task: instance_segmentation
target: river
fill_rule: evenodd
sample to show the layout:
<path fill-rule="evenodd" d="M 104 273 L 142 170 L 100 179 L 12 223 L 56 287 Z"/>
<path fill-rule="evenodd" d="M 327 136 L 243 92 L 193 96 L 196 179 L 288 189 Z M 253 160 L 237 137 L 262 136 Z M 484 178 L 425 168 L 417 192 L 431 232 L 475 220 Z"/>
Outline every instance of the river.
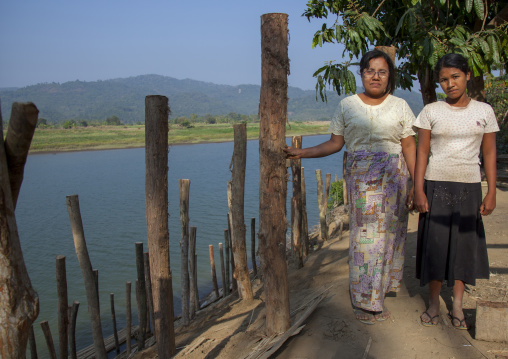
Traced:
<path fill-rule="evenodd" d="M 136 280 L 135 242 L 142 242 L 147 252 L 144 181 L 145 177 L 145 148 L 28 155 L 25 174 L 16 210 L 16 218 L 25 261 L 33 286 L 38 293 L 40 301 L 40 313 L 34 324 L 40 359 L 49 357 L 40 324 L 44 319 L 49 321 L 56 349 L 58 345 L 55 259 L 58 254 L 66 256 L 68 292 L 69 303 L 75 300 L 80 302 L 76 332 L 78 350 L 93 343 L 92 339 L 85 291 L 80 268 L 76 257 L 65 197 L 78 194 L 86 241 L 93 268 L 99 270 L 99 293 L 101 304 L 101 318 L 104 336 L 112 335 L 112 327 L 109 294 L 115 293 L 115 308 L 118 328 L 125 328 L 125 282 Z M 176 314 L 181 313 L 180 294 L 180 228 L 178 179 L 190 179 L 190 226 L 197 226 L 198 285 L 201 298 L 212 289 L 211 282 L 208 245 L 213 244 L 220 288 L 220 271 L 218 243 L 224 241 L 224 231 L 227 227 L 227 211 L 226 184 L 231 178 L 229 167 L 233 151 L 233 142 L 170 146 L 169 151 L 169 208 L 170 254 Z M 309 229 L 319 223 L 317 204 L 315 169 L 321 169 L 324 176 L 327 172 L 342 178 L 342 152 L 325 158 L 301 160 L 305 170 Z M 259 168 L 257 140 L 248 141 L 247 154 L 245 212 L 247 248 L 250 248 L 250 217 L 256 218 L 256 231 L 259 225 L 258 210 Z M 312 146 L 327 139 L 328 135 L 303 137 L 304 147 Z M 137 321 L 134 290 L 131 295 L 133 320 Z M 288 181 L 288 203 L 291 193 L 291 183 Z"/>

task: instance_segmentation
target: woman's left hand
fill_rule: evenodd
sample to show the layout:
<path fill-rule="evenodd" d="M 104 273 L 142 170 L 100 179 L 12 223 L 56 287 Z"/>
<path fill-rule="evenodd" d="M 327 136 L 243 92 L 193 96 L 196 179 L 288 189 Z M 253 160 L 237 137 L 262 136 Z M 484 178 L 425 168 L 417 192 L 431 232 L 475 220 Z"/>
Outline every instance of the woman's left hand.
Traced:
<path fill-rule="evenodd" d="M 414 192 L 414 187 L 411 187 L 411 188 L 408 193 L 408 195 L 406 201 L 406 206 L 408 210 L 409 211 L 413 210 L 414 206 L 413 202 L 414 196 L 415 190 Z"/>
<path fill-rule="evenodd" d="M 484 216 L 489 215 L 492 213 L 496 206 L 496 198 L 495 193 L 493 194 L 487 193 L 480 207 L 480 213 Z"/>

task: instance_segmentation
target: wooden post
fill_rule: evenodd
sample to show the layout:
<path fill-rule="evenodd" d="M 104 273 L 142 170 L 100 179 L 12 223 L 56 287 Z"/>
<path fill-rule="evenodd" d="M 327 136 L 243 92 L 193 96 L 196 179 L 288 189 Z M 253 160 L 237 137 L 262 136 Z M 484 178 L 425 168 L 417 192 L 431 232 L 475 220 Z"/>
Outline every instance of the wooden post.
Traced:
<path fill-rule="evenodd" d="M 148 304 L 147 330 L 148 334 L 151 332 L 150 327 L 150 317 L 153 324 L 154 320 L 153 299 L 151 280 L 150 267 L 149 252 L 144 252 L 144 266 L 145 280 L 147 296 Z M 154 334 L 155 337 L 155 331 Z"/>
<path fill-rule="evenodd" d="M 209 251 L 211 270 L 212 282 L 215 295 L 217 300 L 219 297 L 218 285 L 217 280 L 215 265 L 213 249 L 213 245 L 209 245 Z"/>
<path fill-rule="evenodd" d="M 127 355 L 131 355 L 131 345 L 132 335 L 131 331 L 132 325 L 131 301 L 131 282 L 127 280 L 126 285 L 126 349 Z"/>
<path fill-rule="evenodd" d="M 329 198 L 329 194 L 331 182 L 331 174 L 329 173 L 326 174 L 325 188 L 324 199 L 325 214 L 326 216 L 328 206 Z M 327 228 L 328 230 L 328 225 Z"/>
<path fill-rule="evenodd" d="M 293 192 L 291 203 L 291 227 L 292 241 L 294 250 L 293 254 L 295 267 L 298 269 L 303 267 L 303 259 L 302 236 L 301 232 L 302 228 L 302 206 L 301 183 L 301 159 L 291 159 L 292 178 L 293 182 L 292 188 Z M 302 148 L 302 136 L 292 136 L 292 146 L 295 148 Z"/>
<path fill-rule="evenodd" d="M 321 171 L 320 169 L 316 169 L 317 189 L 317 196 L 319 213 L 320 223 L 320 239 L 323 241 L 328 239 L 328 233 L 326 221 L 326 208 L 324 203 L 323 182 Z"/>
<path fill-rule="evenodd" d="M 285 144 L 285 127 L 287 116 L 287 76 L 289 72 L 288 45 L 287 14 L 274 13 L 261 15 L 261 48 L 262 76 L 259 111 L 260 120 L 259 155 L 260 166 L 259 213 L 260 218 L 259 231 L 259 249 L 265 282 L 266 304 L 266 329 L 268 335 L 278 334 L 286 331 L 290 326 L 289 293 L 286 259 L 286 204 L 287 188 L 286 181 L 287 171 L 285 154 L 282 150 Z"/>
<path fill-rule="evenodd" d="M 67 290 L 66 269 L 66 265 L 65 261 L 66 257 L 62 255 L 58 255 L 56 258 L 56 276 L 57 286 L 58 308 L 58 318 L 59 340 L 59 358 L 68 358 L 68 326 L 69 322 L 68 318 L 68 297 Z"/>
<path fill-rule="evenodd" d="M 110 293 L 110 301 L 111 313 L 112 317 L 113 331 L 115 346 L 117 354 L 121 353 L 120 352 L 120 348 L 118 335 L 117 328 L 116 318 L 114 302 L 114 293 Z"/>
<path fill-rule="evenodd" d="M 231 215 L 231 235 L 235 260 L 235 273 L 237 278 L 240 296 L 244 300 L 249 300 L 253 298 L 253 295 L 248 266 L 247 260 L 246 237 L 246 229 L 244 215 L 244 204 L 246 160 L 247 144 L 247 134 L 246 123 L 233 125 L 234 131 L 234 147 L 233 158 L 232 181 L 230 182 L 231 190 L 227 192 L 232 194 L 229 201 L 230 205 L 229 211 Z"/>
<path fill-rule="evenodd" d="M 224 230 L 225 251 L 225 277 L 226 283 L 225 287 L 226 291 L 225 295 L 228 296 L 230 292 L 230 263 L 229 234 L 227 229 Z"/>
<path fill-rule="evenodd" d="M 254 277 L 257 277 L 257 267 L 256 258 L 255 235 L 256 234 L 255 227 L 255 218 L 251 218 L 251 258 L 253 270 Z"/>
<path fill-rule="evenodd" d="M 81 269 L 84 280 L 88 305 L 88 311 L 90 316 L 95 352 L 96 358 L 106 359 L 107 355 L 104 343 L 100 318 L 99 302 L 95 278 L 87 249 L 79 205 L 79 200 L 77 195 L 66 196 L 66 201 L 73 235 L 76 253 Z"/>
<path fill-rule="evenodd" d="M 176 353 L 174 326 L 172 276 L 170 267 L 168 213 L 168 127 L 169 106 L 167 96 L 146 96 L 145 101 L 145 162 L 146 166 L 145 183 L 145 202 L 147 222 L 148 245 L 150 256 L 150 264 L 153 299 L 153 305 L 155 316 L 154 330 L 157 341 L 157 351 L 159 359 L 168 359 Z"/>
<path fill-rule="evenodd" d="M 200 309 L 199 294 L 198 284 L 197 275 L 197 255 L 196 253 L 194 260 L 196 264 L 195 263 L 194 270 L 194 285 L 196 289 L 195 292 L 195 298 L 196 298 L 195 302 L 196 308 L 196 312 Z"/>
<path fill-rule="evenodd" d="M 33 324 L 30 328 L 29 338 L 29 342 L 31 357 L 31 359 L 38 359 L 36 344 L 36 342 L 34 333 Z"/>
<path fill-rule="evenodd" d="M 70 321 L 69 332 L 69 347 L 70 355 L 71 359 L 77 359 L 76 343 L 76 339 L 75 335 L 77 318 L 78 311 L 80 303 L 79 301 L 74 301 L 72 306 L 71 309 Z"/>
<path fill-rule="evenodd" d="M 100 303 L 99 288 L 99 273 L 98 269 L 93 269 L 94 279 L 95 286 L 96 288 L 97 298 L 97 302 Z M 100 313 L 100 305 L 98 309 L 99 315 Z"/>
<path fill-rule="evenodd" d="M 228 223 L 229 247 L 230 249 L 229 256 L 230 254 L 231 271 L 231 276 L 232 290 L 233 292 L 237 290 L 237 279 L 235 276 L 235 271 L 236 265 L 235 267 L 234 251 L 233 247 L 234 245 L 232 240 L 231 215 L 229 211 L 227 215 Z M 229 207 L 229 202 L 230 194 L 228 194 L 228 205 Z M 229 191 L 232 189 L 228 186 L 227 189 Z"/>
<path fill-rule="evenodd" d="M 0 324 L 0 357 L 7 358 L 25 358 L 30 329 L 39 311 L 39 302 L 38 297 L 31 284 L 26 268 L 22 252 L 15 216 L 15 201 L 11 189 L 12 181 L 3 136 L 2 118 L 0 114 L 0 236 L 2 244 L 0 248 L 0 289 Z M 13 172 L 12 177 L 16 177 Z"/>
<path fill-rule="evenodd" d="M 142 242 L 135 242 L 136 256 L 137 279 L 136 288 L 136 292 L 138 311 L 138 321 L 139 325 L 138 340 L 138 352 L 144 349 L 146 334 L 147 303 L 146 286 L 144 272 L 143 244 Z"/>
<path fill-rule="evenodd" d="M 189 291 L 189 303 L 190 301 L 189 310 L 189 316 L 191 320 L 195 317 L 196 309 L 196 294 L 197 288 L 196 283 L 194 277 L 196 272 L 195 271 L 196 263 L 195 259 L 196 251 L 196 235 L 197 227 L 190 227 L 189 248 L 189 282 L 190 286 Z"/>
<path fill-rule="evenodd" d="M 223 294 L 222 292 L 223 299 L 226 295 L 226 289 L 225 270 L 224 255 L 223 244 L 221 243 L 219 243 L 220 260 L 221 270 L 222 284 L 223 290 Z"/>
<path fill-rule="evenodd" d="M 42 321 L 40 324 L 42 328 L 48 348 L 49 354 L 51 359 L 57 359 L 57 357 L 51 332 L 48 321 Z"/>
<path fill-rule="evenodd" d="M 181 232 L 181 239 L 180 243 L 181 253 L 181 292 L 182 314 L 182 321 L 184 326 L 189 325 L 189 293 L 190 289 L 189 270 L 189 199 L 190 179 L 179 179 L 180 214 Z"/>
<path fill-rule="evenodd" d="M 308 256 L 310 247 L 308 229 L 308 224 L 306 204 L 306 187 L 305 183 L 304 166 L 301 169 L 301 186 L 302 208 L 302 231 L 301 229 L 302 237 L 303 255 Z"/>

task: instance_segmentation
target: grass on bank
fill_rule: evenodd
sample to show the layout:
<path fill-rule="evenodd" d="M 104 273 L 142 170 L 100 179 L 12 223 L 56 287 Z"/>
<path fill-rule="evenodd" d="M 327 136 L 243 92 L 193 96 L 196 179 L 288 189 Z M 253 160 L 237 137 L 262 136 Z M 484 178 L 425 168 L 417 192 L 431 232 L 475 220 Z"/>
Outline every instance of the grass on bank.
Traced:
<path fill-rule="evenodd" d="M 114 126 L 80 127 L 68 129 L 36 129 L 30 149 L 30 153 L 45 152 L 54 152 L 71 151 L 144 147 L 145 141 L 145 127 L 138 125 L 130 125 L 126 126 Z M 197 123 L 191 128 L 186 128 L 176 125 L 170 125 L 168 145 L 177 144 L 191 144 L 205 142 L 225 142 L 234 140 L 233 124 L 203 124 Z M 291 122 L 286 125 L 286 136 L 326 134 L 329 126 L 328 122 L 316 121 L 312 122 Z M 247 123 L 247 139 L 255 139 L 259 138 L 259 123 Z"/>

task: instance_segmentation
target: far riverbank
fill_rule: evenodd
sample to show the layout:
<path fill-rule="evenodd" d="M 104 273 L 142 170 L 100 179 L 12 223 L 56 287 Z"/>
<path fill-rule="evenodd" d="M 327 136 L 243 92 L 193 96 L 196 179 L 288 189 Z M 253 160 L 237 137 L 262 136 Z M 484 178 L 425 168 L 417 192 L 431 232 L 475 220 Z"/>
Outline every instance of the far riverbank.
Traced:
<path fill-rule="evenodd" d="M 67 129 L 36 129 L 30 149 L 30 154 L 96 150 L 136 148 L 145 147 L 145 127 L 141 125 L 126 125 L 124 126 L 98 126 L 78 127 Z M 231 142 L 234 138 L 233 124 L 204 124 L 198 123 L 188 128 L 172 124 L 169 128 L 169 134 L 168 145 Z M 286 136 L 303 135 L 318 135 L 328 133 L 329 121 L 312 121 L 308 122 L 291 122 L 286 125 Z M 247 140 L 259 139 L 259 123 L 247 123 Z"/>

